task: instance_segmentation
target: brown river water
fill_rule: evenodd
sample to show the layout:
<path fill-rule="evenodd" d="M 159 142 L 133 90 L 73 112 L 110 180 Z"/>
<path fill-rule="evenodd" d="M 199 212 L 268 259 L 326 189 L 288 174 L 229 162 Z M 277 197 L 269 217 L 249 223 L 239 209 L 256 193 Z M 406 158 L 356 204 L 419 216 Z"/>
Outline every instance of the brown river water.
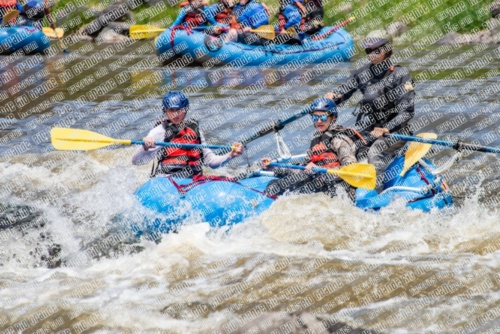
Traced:
<path fill-rule="evenodd" d="M 427 213 L 409 210 L 399 201 L 376 213 L 355 208 L 342 198 L 331 199 L 321 194 L 279 198 L 268 211 L 228 230 L 214 230 L 198 219 L 188 219 L 177 233 L 166 235 L 158 242 L 132 239 L 128 227 L 146 215 L 134 197 L 134 191 L 149 178 L 150 166 L 136 167 L 129 161 L 135 147 L 112 147 L 90 152 L 55 151 L 50 144 L 49 130 L 55 126 L 88 129 L 119 139 L 142 139 L 161 115 L 161 96 L 171 89 L 185 89 L 191 101 L 191 116 L 200 120 L 208 141 L 225 145 L 274 121 L 294 114 L 340 83 L 355 63 L 366 58 L 358 54 L 350 61 L 308 76 L 313 66 L 291 69 L 276 68 L 208 69 L 197 67 L 176 69 L 161 66 L 156 59 L 152 42 L 137 42 L 132 45 L 73 44 L 70 54 L 51 57 L 0 58 L 1 85 L 0 97 L 0 333 L 325 333 L 500 333 L 500 156 L 468 151 L 445 175 L 457 204 L 452 209 Z M 440 138 L 500 147 L 499 109 L 500 73 L 499 49 L 492 46 L 465 46 L 458 48 L 431 46 L 411 55 L 400 52 L 401 64 L 408 67 L 417 81 L 416 117 L 412 122 L 422 131 L 438 133 Z M 275 139 L 270 135 L 248 145 L 246 154 L 216 172 L 227 176 L 266 155 L 276 155 Z M 305 152 L 313 127 L 308 117 L 286 126 L 281 132 L 294 155 Z M 439 166 L 453 155 L 454 150 L 435 147 L 428 157 Z M 354 101 L 339 117 L 342 124 L 353 124 Z M 242 89 L 250 93 L 235 98 Z"/>

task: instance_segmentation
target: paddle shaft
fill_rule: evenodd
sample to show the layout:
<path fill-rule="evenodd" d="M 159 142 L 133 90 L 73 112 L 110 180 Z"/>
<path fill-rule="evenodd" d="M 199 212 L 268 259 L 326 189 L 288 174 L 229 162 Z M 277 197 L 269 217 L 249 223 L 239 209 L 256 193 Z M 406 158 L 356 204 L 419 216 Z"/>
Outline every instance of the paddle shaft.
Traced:
<path fill-rule="evenodd" d="M 417 142 L 435 145 L 449 147 L 458 150 L 467 150 L 483 152 L 488 153 L 500 153 L 500 148 L 490 147 L 464 143 L 460 141 L 456 142 L 449 141 L 436 139 L 429 139 L 418 137 L 406 135 L 398 134 L 384 134 L 385 137 L 391 137 L 400 140 Z"/>
<path fill-rule="evenodd" d="M 276 163 L 272 162 L 268 165 L 271 167 L 278 167 L 290 169 L 305 170 L 306 170 L 306 167 L 304 166 L 295 165 Z M 317 167 L 312 168 L 313 173 L 314 172 L 327 174 L 329 173 L 329 169 Z"/>
<path fill-rule="evenodd" d="M 253 141 L 274 131 L 278 131 L 288 124 L 306 115 L 310 112 L 310 107 L 307 107 L 298 113 L 282 121 L 278 121 L 275 123 L 266 128 L 262 129 L 251 136 L 242 141 L 242 144 L 245 145 Z"/>
<path fill-rule="evenodd" d="M 62 48 L 64 53 L 68 54 L 69 53 L 64 43 L 57 33 L 55 23 L 50 12 L 49 6 L 47 4 L 45 0 L 44 1 L 44 5 L 45 9 L 44 9 L 46 16 L 51 28 L 53 29 L 59 44 L 61 48 Z"/>
<path fill-rule="evenodd" d="M 221 149 L 232 150 L 232 147 L 228 146 L 215 145 L 201 144 L 183 144 L 179 143 L 163 142 L 155 142 L 155 145 L 158 146 L 171 147 L 187 149 L 201 148 L 216 149 Z M 144 145 L 145 143 L 144 141 L 132 140 L 130 142 L 131 145 Z"/>
<path fill-rule="evenodd" d="M 201 31 L 205 30 L 209 28 L 213 28 L 218 26 L 197 26 L 190 29 L 197 31 Z M 226 28 L 219 26 L 218 27 L 222 30 L 220 31 L 226 32 L 230 30 L 230 28 Z M 258 30 L 254 29 L 250 29 L 250 32 L 259 32 Z M 276 33 L 280 32 L 277 30 L 276 30 L 272 30 Z M 236 29 L 239 30 L 243 30 L 241 29 Z"/>
<path fill-rule="evenodd" d="M 349 18 L 335 26 L 326 32 L 320 35 L 314 36 L 312 39 L 316 41 L 322 39 L 326 37 L 340 28 L 344 26 L 353 20 L 354 20 L 354 17 L 350 17 L 352 18 Z"/>

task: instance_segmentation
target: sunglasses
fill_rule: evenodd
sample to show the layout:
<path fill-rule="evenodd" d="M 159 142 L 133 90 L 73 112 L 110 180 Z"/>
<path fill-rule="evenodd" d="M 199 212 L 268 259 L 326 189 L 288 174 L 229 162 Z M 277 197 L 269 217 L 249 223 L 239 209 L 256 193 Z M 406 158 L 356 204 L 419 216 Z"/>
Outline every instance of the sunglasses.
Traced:
<path fill-rule="evenodd" d="M 367 55 L 372 54 L 370 53 L 374 53 L 376 55 L 380 55 L 382 52 L 383 51 L 378 48 L 373 50 L 371 49 L 367 49 L 365 50 Z"/>
<path fill-rule="evenodd" d="M 315 123 L 319 121 L 317 120 L 322 120 L 320 121 L 325 122 L 328 120 L 328 114 L 324 114 L 320 116 L 316 115 L 312 115 L 311 117 L 314 124 Z"/>

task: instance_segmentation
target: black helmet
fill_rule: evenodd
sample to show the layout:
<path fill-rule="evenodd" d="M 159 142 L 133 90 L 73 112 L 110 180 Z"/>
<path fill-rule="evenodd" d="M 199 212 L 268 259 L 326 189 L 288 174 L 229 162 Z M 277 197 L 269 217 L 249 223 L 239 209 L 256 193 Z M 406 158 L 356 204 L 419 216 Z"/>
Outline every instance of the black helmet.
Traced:
<path fill-rule="evenodd" d="M 362 42 L 361 47 L 369 53 L 374 50 L 383 46 L 389 51 L 392 50 L 392 39 L 391 35 L 384 30 L 377 30 L 370 32 Z"/>

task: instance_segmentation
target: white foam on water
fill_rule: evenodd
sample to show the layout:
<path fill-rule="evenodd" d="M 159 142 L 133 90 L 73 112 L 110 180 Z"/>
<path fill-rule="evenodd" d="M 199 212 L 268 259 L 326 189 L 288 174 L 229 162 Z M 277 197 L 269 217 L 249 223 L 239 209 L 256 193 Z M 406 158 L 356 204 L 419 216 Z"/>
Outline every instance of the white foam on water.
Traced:
<path fill-rule="evenodd" d="M 20 160 L 0 163 L 0 181 L 16 185 L 13 192 L 1 200 L 3 204 L 31 206 L 43 214 L 48 239 L 40 239 L 41 228 L 31 227 L 23 231 L 13 228 L 0 231 L 2 239 L 0 282 L 12 288 L 0 290 L 0 299 L 10 301 L 5 310 L 11 325 L 48 305 L 55 305 L 63 312 L 73 312 L 85 319 L 94 315 L 95 326 L 128 329 L 146 332 L 159 327 L 181 333 L 207 330 L 228 319 L 229 315 L 238 312 L 210 306 L 210 300 L 238 284 L 252 281 L 258 274 L 274 268 L 283 259 L 288 259 L 283 273 L 299 270 L 313 259 L 356 262 L 389 267 L 400 265 L 412 266 L 429 258 L 442 257 L 444 261 L 431 267 L 452 269 L 458 263 L 464 264 L 455 273 L 458 279 L 472 273 L 478 266 L 489 269 L 484 273 L 493 275 L 500 256 L 493 242 L 500 234 L 498 210 L 483 208 L 476 197 L 465 201 L 463 206 L 446 213 L 441 212 L 425 213 L 405 208 L 403 202 L 396 202 L 376 213 L 364 211 L 355 207 L 344 198 L 330 198 L 321 194 L 292 196 L 279 199 L 264 213 L 232 228 L 215 230 L 195 218 L 188 218 L 178 232 L 163 236 L 158 244 L 145 240 L 133 245 L 142 248 L 138 253 L 116 250 L 110 238 L 117 235 L 122 243 L 120 231 L 125 230 L 128 224 L 147 215 L 133 196 L 134 190 L 148 178 L 149 166 L 137 168 L 127 164 L 132 151 L 120 149 L 64 156 L 56 165 L 50 165 L 50 159 L 58 158 L 58 152 L 38 157 L 34 164 L 29 165 Z M 38 268 L 44 247 L 54 243 L 60 244 L 63 266 L 54 269 Z M 288 279 L 287 287 L 310 279 L 311 291 L 328 282 L 316 275 L 302 274 Z M 464 301 L 462 306 L 448 306 L 444 303 L 438 303 L 436 320 L 440 314 L 458 313 L 473 302 Z M 23 198 L 24 189 L 30 189 L 41 194 L 54 194 L 43 203 L 32 197 Z M 390 300 L 368 304 L 369 310 L 404 301 Z M 224 301 L 231 304 L 251 293 L 247 290 Z M 94 252 L 92 241 L 102 246 L 103 258 Z M 29 251 L 37 247 L 42 249 L 38 256 L 29 255 Z M 396 324 L 393 330 L 403 333 L 405 329 Z M 432 329 L 432 324 L 426 323 L 422 329 Z M 482 298 L 492 291 L 480 292 Z M 29 290 L 29 297 L 21 292 Z M 366 312 L 367 306 L 358 310 Z"/>

